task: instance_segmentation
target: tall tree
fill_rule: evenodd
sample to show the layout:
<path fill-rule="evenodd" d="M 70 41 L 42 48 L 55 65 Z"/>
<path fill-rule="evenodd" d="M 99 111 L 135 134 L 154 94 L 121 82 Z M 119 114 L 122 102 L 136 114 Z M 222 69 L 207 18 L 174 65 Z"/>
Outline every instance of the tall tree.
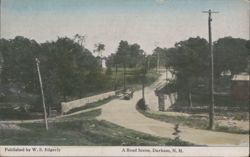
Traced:
<path fill-rule="evenodd" d="M 127 67 L 132 68 L 134 68 L 139 65 L 143 64 L 143 57 L 144 49 L 143 51 L 140 47 L 140 45 L 136 44 L 137 43 L 131 45 L 126 41 L 120 41 L 117 51 L 115 55 L 115 59 L 116 63 L 117 63 L 121 64 L 123 68 L 124 78 L 124 89 L 125 87 L 125 77 L 126 69 Z"/>
<path fill-rule="evenodd" d="M 144 58 L 143 56 L 144 50 L 141 49 L 140 45 L 139 45 L 135 43 L 136 44 L 129 45 L 130 49 L 129 47 L 128 58 L 129 56 L 128 62 L 128 66 L 131 68 L 133 68 L 139 65 L 142 65 L 143 63 L 143 58 Z"/>
<path fill-rule="evenodd" d="M 250 55 L 250 40 L 248 40 L 246 44 L 246 48 L 247 47 L 249 51 L 248 50 L 248 55 Z"/>
<path fill-rule="evenodd" d="M 97 52 L 98 54 L 97 59 L 98 57 L 99 63 L 100 64 L 102 68 L 107 68 L 104 66 L 106 66 L 104 61 L 103 54 L 102 54 L 105 49 L 105 45 L 101 43 L 97 43 L 99 44 L 95 44 L 95 48 L 94 52 Z"/>
<path fill-rule="evenodd" d="M 99 57 L 102 57 L 102 53 L 105 49 L 105 45 L 101 43 L 97 43 L 99 44 L 95 44 L 95 48 L 94 52 L 97 52 Z"/>
<path fill-rule="evenodd" d="M 77 92 L 80 96 L 84 92 L 83 89 L 90 84 L 86 83 L 83 83 L 85 78 L 92 72 L 98 71 L 99 67 L 98 68 L 97 60 L 92 56 L 91 52 L 84 48 L 80 45 L 72 40 L 68 38 L 59 38 L 56 42 L 48 43 L 43 44 L 43 52 L 47 53 L 40 55 L 47 57 L 43 60 L 44 64 L 43 71 L 47 74 L 46 78 L 48 82 L 52 81 L 51 84 L 54 85 L 54 89 L 58 92 L 61 93 L 65 100 L 67 96 L 74 96 Z M 48 86 L 51 87 L 51 85 Z M 42 63 L 41 66 L 42 68 Z"/>
<path fill-rule="evenodd" d="M 214 43 L 214 51 L 215 71 L 215 75 L 217 79 L 219 78 L 221 73 L 225 71 L 230 71 L 232 76 L 233 75 L 244 71 L 247 67 L 248 63 L 249 49 L 247 49 L 246 44 L 247 44 L 247 40 L 236 38 L 229 37 L 225 37 L 220 39 Z"/>
<path fill-rule="evenodd" d="M 0 54 L 2 54 L 3 62 L 0 62 L 0 66 L 2 67 L 1 79 L 3 84 L 9 87 L 14 88 L 24 94 L 39 95 L 39 85 L 36 68 L 35 58 L 39 58 L 40 62 L 40 69 L 46 97 L 46 103 L 49 104 L 58 105 L 59 102 L 67 100 L 67 98 L 71 99 L 84 96 L 89 93 L 99 91 L 107 87 L 108 78 L 101 72 L 101 67 L 98 63 L 98 59 L 92 55 L 90 51 L 82 46 L 78 41 L 66 37 L 64 38 L 58 38 L 58 40 L 40 44 L 32 40 L 19 36 L 14 39 L 8 40 L 0 39 Z"/>
<path fill-rule="evenodd" d="M 116 58 L 119 63 L 122 64 L 123 68 L 123 87 L 125 90 L 125 84 L 126 84 L 125 80 L 126 80 L 125 78 L 126 66 L 128 62 L 129 57 L 128 53 L 129 55 L 129 45 L 127 41 L 120 41 L 118 49 L 116 53 L 117 58 Z"/>
<path fill-rule="evenodd" d="M 82 46 L 83 46 L 83 44 L 86 40 L 86 35 L 82 35 L 76 34 L 73 39 L 75 41 Z"/>
<path fill-rule="evenodd" d="M 170 49 L 165 52 L 169 52 L 166 55 L 168 59 L 166 60 L 168 61 L 167 66 L 171 67 L 173 68 L 177 78 L 177 86 L 181 91 L 185 91 L 187 94 L 189 105 L 192 106 L 192 89 L 197 85 L 196 82 L 201 78 L 206 78 L 208 75 L 208 69 L 209 61 L 208 63 L 209 53 L 208 44 L 206 40 L 199 37 L 195 37 L 197 38 L 189 38 L 188 40 L 179 42 L 175 44 L 175 48 Z"/>
<path fill-rule="evenodd" d="M 34 92 L 39 91 L 39 87 L 37 84 L 37 79 L 35 63 L 35 58 L 39 53 L 41 48 L 40 45 L 33 40 L 30 40 L 26 38 L 19 36 L 18 35 L 15 39 L 7 41 L 5 41 L 5 44 L 1 45 L 1 48 L 4 62 L 3 63 L 2 78 L 2 82 L 5 84 L 13 85 L 14 83 L 18 88 L 22 89 L 27 92 Z"/>
<path fill-rule="evenodd" d="M 2 77 L 3 63 L 4 65 L 3 51 L 5 51 L 6 47 L 7 49 L 8 47 L 9 42 L 8 41 L 4 39 L 0 39 L 0 85 L 1 83 Z"/>

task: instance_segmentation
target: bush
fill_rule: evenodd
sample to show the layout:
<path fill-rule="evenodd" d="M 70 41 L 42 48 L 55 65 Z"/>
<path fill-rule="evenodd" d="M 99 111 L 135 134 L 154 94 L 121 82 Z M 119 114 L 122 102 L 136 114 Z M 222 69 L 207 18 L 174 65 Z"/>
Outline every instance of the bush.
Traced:
<path fill-rule="evenodd" d="M 42 118 L 42 115 L 40 114 L 33 114 L 29 112 L 26 112 L 24 108 L 22 107 L 17 108 L 19 109 L 6 108 L 2 108 L 0 111 L 0 120 L 20 120 L 37 119 Z"/>
<path fill-rule="evenodd" d="M 142 111 L 148 110 L 147 109 L 147 105 L 145 104 L 145 100 L 144 99 L 140 99 L 137 104 L 137 108 Z"/>

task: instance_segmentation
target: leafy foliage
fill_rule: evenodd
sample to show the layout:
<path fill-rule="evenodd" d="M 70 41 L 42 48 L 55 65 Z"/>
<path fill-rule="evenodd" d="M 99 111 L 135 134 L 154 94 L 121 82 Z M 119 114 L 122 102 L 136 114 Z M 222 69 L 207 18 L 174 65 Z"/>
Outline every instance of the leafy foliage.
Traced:
<path fill-rule="evenodd" d="M 98 59 L 93 56 L 91 52 L 73 40 L 68 38 L 59 38 L 55 41 L 39 44 L 33 40 L 22 37 L 17 37 L 12 40 L 7 40 L 1 39 L 0 51 L 3 57 L 3 69 L 1 77 L 2 79 L 2 84 L 10 88 L 14 88 L 21 93 L 30 93 L 34 95 L 39 95 L 40 93 L 39 85 L 35 60 L 37 56 L 40 60 L 40 67 L 45 91 L 47 104 L 55 105 L 62 101 L 66 101 L 66 100 L 84 96 L 85 94 L 105 88 L 105 84 L 109 79 L 102 73 L 100 64 L 98 64 Z"/>
<path fill-rule="evenodd" d="M 179 91 L 179 96 L 185 96 L 189 97 L 189 102 L 192 101 L 191 98 L 192 92 L 198 92 L 202 89 L 208 95 L 208 85 L 210 73 L 209 60 L 210 62 L 210 55 L 208 42 L 206 40 L 199 37 L 194 38 L 190 38 L 187 40 L 176 43 L 175 47 L 167 49 L 158 48 L 154 51 L 160 52 L 160 54 L 165 53 L 165 59 L 166 67 L 170 69 L 176 76 L 176 84 Z M 215 79 L 217 80 L 221 79 L 221 73 L 226 71 L 230 71 L 232 75 L 242 72 L 247 71 L 247 66 L 249 61 L 248 56 L 250 51 L 246 48 L 249 47 L 249 41 L 242 39 L 234 38 L 230 37 L 226 37 L 220 39 L 214 43 L 214 59 Z"/>
<path fill-rule="evenodd" d="M 105 45 L 101 43 L 97 43 L 99 44 L 95 44 L 95 48 L 94 52 L 98 52 L 98 54 L 101 58 L 102 56 L 102 51 L 106 50 L 105 49 Z"/>
<path fill-rule="evenodd" d="M 243 39 L 229 37 L 225 37 L 225 38 L 220 39 L 214 43 L 214 54 L 215 68 L 215 72 L 217 79 L 221 73 L 225 71 L 230 71 L 232 76 L 233 75 L 242 72 L 247 68 L 248 64 L 249 49 L 247 49 L 247 41 Z"/>
<path fill-rule="evenodd" d="M 166 66 L 171 69 L 172 69 L 172 71 L 177 77 L 176 84 L 177 82 L 177 88 L 183 92 L 183 91 L 190 92 L 193 88 L 197 86 L 197 82 L 200 80 L 205 80 L 207 77 L 209 73 L 208 69 L 209 67 L 209 53 L 208 44 L 206 40 L 199 37 L 195 37 L 197 38 L 189 38 L 188 40 L 179 42 L 180 43 L 176 43 L 174 48 L 166 49 L 165 48 L 166 61 L 167 59 Z"/>
<path fill-rule="evenodd" d="M 33 40 L 30 40 L 23 37 L 17 36 L 15 39 L 11 40 L 6 40 L 2 39 L 1 41 L 0 50 L 2 52 L 4 63 L 3 61 L 2 76 L 2 83 L 5 84 L 14 84 L 18 87 L 25 91 L 38 92 L 37 79 L 35 63 L 35 57 L 37 56 L 41 49 L 40 45 Z"/>
<path fill-rule="evenodd" d="M 121 65 L 124 67 L 134 68 L 141 65 L 143 61 L 143 58 L 144 52 L 140 47 L 140 45 L 136 44 L 137 43 L 131 45 L 126 41 L 122 41 L 124 40 L 120 41 L 117 51 L 115 54 L 111 54 L 108 58 L 107 63 L 109 67 L 113 67 L 116 65 Z"/>
<path fill-rule="evenodd" d="M 144 99 L 140 99 L 136 105 L 138 106 L 136 106 L 139 111 L 146 111 L 148 108 L 146 104 L 145 105 L 145 100 Z"/>

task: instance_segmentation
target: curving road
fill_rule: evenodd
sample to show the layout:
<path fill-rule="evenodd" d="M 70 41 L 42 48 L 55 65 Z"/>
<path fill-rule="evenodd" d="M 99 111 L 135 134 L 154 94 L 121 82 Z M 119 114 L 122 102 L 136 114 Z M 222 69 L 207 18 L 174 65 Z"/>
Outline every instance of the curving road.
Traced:
<path fill-rule="evenodd" d="M 136 109 L 136 104 L 142 96 L 141 91 L 136 91 L 133 98 L 130 100 L 121 100 L 115 99 L 106 104 L 102 106 L 102 114 L 97 118 L 99 119 L 108 121 L 127 128 L 146 133 L 157 136 L 163 137 L 174 138 L 172 134 L 174 131 L 174 125 L 170 123 L 167 123 L 152 119 L 146 117 L 140 113 Z M 249 135 L 235 134 L 205 130 L 191 128 L 184 126 L 179 126 L 181 132 L 180 135 L 180 139 L 187 141 L 197 144 L 201 145 L 218 146 L 248 146 L 249 140 Z M 155 86 L 160 83 L 165 79 L 163 74 L 152 86 L 145 88 L 145 95 L 147 104 L 150 103 L 151 107 L 155 107 L 158 100 L 154 93 Z"/>

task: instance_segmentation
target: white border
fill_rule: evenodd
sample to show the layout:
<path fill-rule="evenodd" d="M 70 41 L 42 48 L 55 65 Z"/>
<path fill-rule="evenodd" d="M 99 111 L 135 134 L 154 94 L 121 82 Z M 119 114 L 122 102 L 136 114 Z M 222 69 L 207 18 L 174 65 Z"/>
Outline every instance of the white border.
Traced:
<path fill-rule="evenodd" d="M 151 146 L 147 147 L 135 146 L 127 146 L 129 147 L 117 146 L 115 147 L 109 146 L 54 146 L 0 146 L 0 156 L 27 156 L 25 157 L 32 156 L 68 156 L 66 157 L 74 156 L 78 157 L 79 156 L 160 156 L 172 156 L 170 157 L 178 156 L 193 157 L 204 156 L 209 157 L 213 156 L 220 157 L 224 156 L 231 157 L 241 157 L 239 156 L 245 157 L 249 156 L 249 147 L 174 147 L 176 146 L 170 147 L 165 147 Z"/>

